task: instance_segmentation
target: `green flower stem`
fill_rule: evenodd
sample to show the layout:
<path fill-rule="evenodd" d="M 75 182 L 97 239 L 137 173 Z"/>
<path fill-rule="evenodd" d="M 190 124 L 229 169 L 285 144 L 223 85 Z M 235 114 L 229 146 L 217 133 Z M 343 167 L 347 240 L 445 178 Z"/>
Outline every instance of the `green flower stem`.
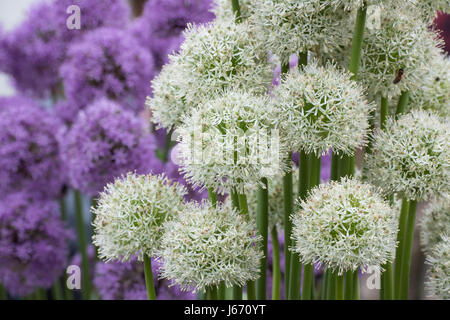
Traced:
<path fill-rule="evenodd" d="M 208 196 L 209 200 L 215 208 L 217 201 L 217 195 L 213 188 L 208 188 Z"/>
<path fill-rule="evenodd" d="M 404 113 L 408 104 L 410 92 L 408 91 L 403 91 L 399 99 L 396 111 L 396 118 L 398 118 L 398 116 Z"/>
<path fill-rule="evenodd" d="M 300 52 L 298 56 L 298 66 L 301 70 L 304 66 L 306 66 L 308 62 L 308 53 L 306 52 Z"/>
<path fill-rule="evenodd" d="M 326 296 L 328 283 L 327 279 L 329 275 L 329 273 L 325 270 L 322 275 L 321 290 L 321 296 L 320 296 L 322 300 L 326 300 Z"/>
<path fill-rule="evenodd" d="M 0 300 L 7 300 L 7 294 L 5 289 L 0 283 Z"/>
<path fill-rule="evenodd" d="M 89 271 L 89 260 L 87 252 L 87 240 L 86 229 L 83 216 L 82 199 L 81 195 L 79 191 L 75 191 L 74 195 L 75 199 L 75 208 L 77 227 L 79 244 L 79 248 L 81 253 L 82 259 L 82 295 L 84 300 L 89 300 L 91 295 L 91 287 Z"/>
<path fill-rule="evenodd" d="M 344 300 L 345 296 L 344 291 L 345 293 L 345 288 L 344 284 L 345 280 L 345 275 L 336 275 L 335 279 L 336 281 L 336 288 L 335 286 L 336 294 L 335 299 L 338 300 Z"/>
<path fill-rule="evenodd" d="M 230 191 L 230 193 L 231 199 L 233 208 L 234 208 L 239 212 L 240 212 L 239 199 L 238 193 L 234 189 Z M 232 289 L 232 295 L 234 300 L 242 300 L 242 295 L 243 297 L 242 291 L 242 287 L 235 285 Z"/>
<path fill-rule="evenodd" d="M 404 248 L 402 261 L 401 280 L 400 299 L 404 300 L 408 299 L 409 286 L 410 278 L 410 272 L 412 251 L 412 247 L 414 238 L 415 222 L 416 217 L 417 201 L 413 200 L 409 202 L 409 209 L 406 228 L 404 238 Z"/>
<path fill-rule="evenodd" d="M 349 67 L 349 71 L 353 74 L 352 79 L 355 80 L 357 79 L 360 65 L 360 61 L 362 45 L 366 21 L 367 9 L 366 3 L 364 3 L 361 8 L 358 9 L 354 32 L 352 42 L 352 48 L 350 62 Z"/>
<path fill-rule="evenodd" d="M 328 281 L 326 297 L 327 297 L 327 300 L 334 300 L 336 296 L 336 277 L 335 273 L 330 270 L 327 270 L 329 277 L 328 275 L 327 281 Z"/>
<path fill-rule="evenodd" d="M 291 242 L 292 225 L 290 217 L 293 211 L 293 186 L 292 167 L 292 163 L 290 160 L 288 163 L 289 168 L 289 172 L 284 175 L 283 180 L 284 216 L 284 239 L 285 243 L 284 247 L 285 261 L 285 272 L 284 276 L 285 290 L 285 296 L 287 297 L 288 293 L 290 270 L 290 265 L 291 255 L 289 250 Z M 291 156 L 291 153 L 288 155 Z"/>
<path fill-rule="evenodd" d="M 310 168 L 309 161 L 310 160 L 308 155 L 303 151 L 301 151 L 299 157 L 299 180 L 298 197 L 302 200 L 306 198 L 309 187 Z"/>
<path fill-rule="evenodd" d="M 204 292 L 198 292 L 197 299 L 198 300 L 206 300 L 206 293 Z"/>
<path fill-rule="evenodd" d="M 354 272 L 352 271 L 347 271 L 345 274 L 345 300 L 352 300 L 353 298 L 353 292 L 354 284 L 353 286 Z"/>
<path fill-rule="evenodd" d="M 395 275 L 394 279 L 395 283 L 395 298 L 400 299 L 401 274 L 402 268 L 402 262 L 404 247 L 404 241 L 405 233 L 407 226 L 407 222 L 409 206 L 409 202 L 403 197 L 400 215 L 399 226 L 399 230 L 397 236 L 398 247 L 397 248 L 395 258 Z"/>
<path fill-rule="evenodd" d="M 392 265 L 390 262 L 384 265 L 384 267 L 385 271 L 383 273 L 381 286 L 382 284 L 383 294 L 382 299 L 385 300 L 393 300 L 394 295 L 393 278 L 393 274 Z"/>
<path fill-rule="evenodd" d="M 60 211 L 61 214 L 61 218 L 63 221 L 67 221 L 67 208 L 66 203 L 64 197 L 62 197 L 59 201 Z"/>
<path fill-rule="evenodd" d="M 73 298 L 73 294 L 71 290 L 67 287 L 66 283 L 67 279 L 67 275 L 66 274 L 62 276 L 63 282 L 63 286 L 62 284 L 63 290 L 63 295 L 64 293 L 63 299 L 68 300 L 72 300 Z M 62 221 L 67 222 L 67 207 L 65 197 L 62 197 L 59 201 L 60 210 L 61 216 Z"/>
<path fill-rule="evenodd" d="M 339 166 L 339 157 L 336 153 L 332 153 L 331 164 L 330 178 L 333 182 L 334 181 L 338 180 Z"/>
<path fill-rule="evenodd" d="M 353 273 L 353 300 L 358 300 L 360 299 L 360 295 L 359 280 L 358 270 L 355 270 Z"/>
<path fill-rule="evenodd" d="M 41 288 L 39 288 L 38 290 L 37 288 L 36 295 L 36 300 L 47 300 L 47 295 L 45 290 Z"/>
<path fill-rule="evenodd" d="M 301 295 L 302 300 L 312 300 L 312 292 L 314 277 L 314 266 L 311 264 L 308 264 L 304 265 L 303 275 L 303 279 L 302 296 Z"/>
<path fill-rule="evenodd" d="M 144 270 L 145 278 L 147 293 L 148 300 L 156 300 L 156 292 L 155 290 L 153 277 L 152 270 L 151 259 L 148 255 L 144 254 Z"/>
<path fill-rule="evenodd" d="M 225 300 L 226 296 L 226 286 L 224 282 L 221 282 L 217 290 L 217 299 L 220 300 Z"/>
<path fill-rule="evenodd" d="M 279 243 L 278 238 L 278 234 L 276 226 L 272 226 L 274 227 L 271 230 L 271 235 L 273 251 L 273 271 L 272 269 L 273 275 L 272 296 L 272 300 L 280 300 L 280 294 L 281 296 L 280 289 L 281 275 L 280 256 Z"/>
<path fill-rule="evenodd" d="M 63 291 L 60 280 L 58 278 L 53 285 L 52 290 L 52 294 L 53 300 L 64 300 L 63 293 Z"/>
<path fill-rule="evenodd" d="M 268 185 L 267 178 L 263 178 L 261 181 L 262 185 L 258 186 L 257 203 L 257 217 L 256 222 L 257 228 L 257 232 L 262 238 L 262 245 L 264 257 L 261 259 L 260 268 L 260 277 L 256 281 L 256 296 L 258 300 L 266 300 L 266 280 L 267 258 L 268 227 Z"/>
<path fill-rule="evenodd" d="M 235 15 L 236 19 L 236 23 L 240 23 L 242 20 L 240 8 L 239 0 L 232 0 L 232 10 Z"/>
<path fill-rule="evenodd" d="M 385 130 L 387 117 L 388 115 L 388 99 L 385 97 L 381 97 L 380 110 L 380 128 L 381 130 Z"/>
<path fill-rule="evenodd" d="M 206 289 L 206 296 L 207 300 L 217 300 L 218 296 L 217 287 L 213 286 Z"/>

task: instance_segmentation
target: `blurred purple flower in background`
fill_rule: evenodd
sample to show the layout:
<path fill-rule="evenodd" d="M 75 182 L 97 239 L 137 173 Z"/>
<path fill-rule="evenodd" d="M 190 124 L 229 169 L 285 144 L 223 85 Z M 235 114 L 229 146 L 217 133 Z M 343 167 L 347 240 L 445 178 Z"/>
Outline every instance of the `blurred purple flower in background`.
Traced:
<path fill-rule="evenodd" d="M 13 97 L 9 98 L 0 98 L 0 198 L 9 192 L 24 191 L 38 193 L 46 197 L 56 197 L 61 195 L 63 187 L 64 175 L 61 167 L 59 150 L 56 135 L 61 125 L 60 121 L 50 113 L 38 106 L 35 102 L 22 97 Z"/>
<path fill-rule="evenodd" d="M 63 272 L 67 262 L 68 252 L 67 242 L 71 234 L 60 219 L 57 202 L 38 199 L 32 199 L 29 192 L 9 194 L 5 200 L 0 202 L 0 281 L 12 295 L 25 296 L 32 293 L 37 288 L 48 289 Z"/>
<path fill-rule="evenodd" d="M 140 47 L 136 40 L 130 35 L 124 31 L 111 28 L 101 28 L 87 34 L 82 41 L 73 44 L 68 50 L 67 59 L 61 67 L 60 74 L 63 79 L 64 88 L 67 99 L 73 105 L 81 109 L 97 99 L 104 97 L 116 101 L 126 108 L 138 112 L 144 108 L 145 99 L 149 92 L 150 88 L 149 84 L 154 75 L 154 64 L 152 56 L 144 49 Z"/>
<path fill-rule="evenodd" d="M 214 14 L 210 12 L 212 5 L 212 0 L 150 0 L 146 3 L 142 16 L 135 21 L 131 27 L 131 31 L 139 40 L 143 46 L 145 46 L 153 53 L 156 62 L 159 68 L 168 61 L 168 54 L 178 50 L 183 40 L 182 32 L 189 23 L 203 23 L 211 21 L 214 17 Z"/>
<path fill-rule="evenodd" d="M 67 132 L 60 135 L 62 158 L 67 170 L 71 186 L 88 195 L 95 196 L 98 192 L 102 191 L 104 186 L 115 178 L 134 170 L 138 173 L 148 173 L 157 162 L 155 154 L 155 143 L 154 138 L 146 129 L 146 123 L 131 112 L 123 109 L 117 103 L 107 100 L 99 100 L 80 112 L 74 124 Z"/>
<path fill-rule="evenodd" d="M 86 32 L 103 26 L 118 27 L 123 27 L 127 25 L 130 15 L 130 10 L 123 0 L 58 0 L 56 1 L 42 1 L 32 7 L 29 12 L 26 19 L 21 25 L 11 32 L 6 34 L 0 38 L 0 56 L 4 56 L 0 60 L 0 70 L 11 75 L 18 90 L 27 95 L 42 98 L 47 98 L 51 96 L 52 92 L 57 91 L 60 81 L 58 74 L 59 67 L 65 58 L 68 45 L 77 40 Z M 78 5 L 82 13 L 82 25 L 80 30 L 69 30 L 66 25 L 67 14 L 66 10 L 71 5 Z"/>

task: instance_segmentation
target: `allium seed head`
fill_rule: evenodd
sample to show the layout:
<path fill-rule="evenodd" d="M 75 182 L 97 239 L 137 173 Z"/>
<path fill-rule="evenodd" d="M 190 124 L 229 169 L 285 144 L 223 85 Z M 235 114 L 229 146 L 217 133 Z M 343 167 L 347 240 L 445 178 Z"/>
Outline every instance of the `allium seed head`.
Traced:
<path fill-rule="evenodd" d="M 440 199 L 435 201 L 430 204 L 426 210 L 423 218 L 421 224 L 421 244 L 425 251 L 428 251 L 434 247 L 438 243 L 442 240 L 442 234 L 450 234 L 450 197 L 444 197 Z"/>
<path fill-rule="evenodd" d="M 257 185 L 262 177 L 270 177 L 283 173 L 286 150 L 277 129 L 272 123 L 275 116 L 266 98 L 238 91 L 231 91 L 218 98 L 207 102 L 192 112 L 191 116 L 186 118 L 183 125 L 177 130 L 180 142 L 179 147 L 179 158 L 181 169 L 188 181 L 198 186 L 217 189 L 221 192 L 227 192 L 232 188 L 236 188 L 240 192 L 252 185 Z"/>
<path fill-rule="evenodd" d="M 430 269 L 428 271 L 428 281 L 426 282 L 426 286 L 429 296 L 439 299 L 446 300 L 450 300 L 450 239 L 447 234 L 442 236 L 442 241 L 434 246 L 431 252 L 426 258 L 426 263 L 430 265 Z"/>
<path fill-rule="evenodd" d="M 401 117 L 396 121 L 388 119 L 385 131 L 379 130 L 374 138 L 373 153 L 366 156 L 367 174 L 369 181 L 380 187 L 387 193 L 398 193 L 401 197 L 405 197 L 409 200 L 426 200 L 433 196 L 438 197 L 448 193 L 450 189 L 450 142 L 449 138 L 450 130 L 447 122 L 434 114 L 427 111 L 416 110 Z"/>
<path fill-rule="evenodd" d="M 336 152 L 346 154 L 353 154 L 355 149 L 364 145 L 369 125 L 368 116 L 374 105 L 368 103 L 364 96 L 364 90 L 354 81 L 350 80 L 350 74 L 336 69 L 333 65 L 319 66 L 314 62 L 307 65 L 303 71 L 290 73 L 274 91 L 273 103 L 279 112 L 279 121 L 288 145 L 291 151 L 298 151 L 303 150 L 308 153 L 325 154 L 331 148 Z"/>
<path fill-rule="evenodd" d="M 165 231 L 162 242 L 162 252 L 161 256 L 163 261 L 162 277 L 172 280 L 184 290 L 194 287 L 198 291 L 204 291 L 206 288 L 216 286 L 223 282 L 228 287 L 235 285 L 241 286 L 250 280 L 254 280 L 258 277 L 259 269 L 259 262 L 263 255 L 259 242 L 262 238 L 256 235 L 252 224 L 248 223 L 240 214 L 227 205 L 212 206 L 208 201 L 201 204 L 191 203 L 187 205 L 184 211 L 174 220 L 166 223 Z"/>
<path fill-rule="evenodd" d="M 163 233 L 163 224 L 177 215 L 183 209 L 183 197 L 186 193 L 185 187 L 172 182 L 162 175 L 155 176 L 151 175 L 137 175 L 129 172 L 126 176 L 116 179 L 114 183 L 108 184 L 105 189 L 100 195 L 98 206 L 94 208 L 95 220 L 93 224 L 95 231 L 92 242 L 98 247 L 100 257 L 107 261 L 116 259 L 127 260 L 135 254 L 142 258 L 143 254 L 154 256 L 161 248 L 161 237 Z"/>
<path fill-rule="evenodd" d="M 292 238 L 294 242 L 292 250 L 298 253 L 302 262 L 310 264 L 318 263 L 341 273 L 359 268 L 364 271 L 368 266 L 380 266 L 391 260 L 396 246 L 397 224 L 396 215 L 389 205 L 376 191 L 371 185 L 344 178 L 339 182 L 333 182 L 321 185 L 312 190 L 308 198 L 300 203 L 300 210 L 290 216 L 293 222 Z"/>

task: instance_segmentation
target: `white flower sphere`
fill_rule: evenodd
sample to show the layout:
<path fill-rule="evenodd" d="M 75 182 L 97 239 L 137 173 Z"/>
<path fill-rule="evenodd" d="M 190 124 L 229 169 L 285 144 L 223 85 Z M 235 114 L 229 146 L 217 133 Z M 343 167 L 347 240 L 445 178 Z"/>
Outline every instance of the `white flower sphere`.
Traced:
<path fill-rule="evenodd" d="M 433 19 L 437 17 L 438 10 L 446 13 L 450 12 L 450 0 L 410 0 L 406 3 L 420 9 L 422 15 L 426 22 L 430 22 L 431 23 Z"/>
<path fill-rule="evenodd" d="M 181 168 L 180 170 L 191 183 L 196 186 L 218 189 L 221 193 L 227 192 L 234 188 L 241 193 L 250 186 L 258 184 L 262 178 L 282 174 L 284 170 L 284 159 L 286 151 L 276 128 L 273 124 L 275 115 L 269 104 L 267 96 L 256 96 L 249 93 L 238 91 L 230 91 L 217 98 L 203 104 L 193 111 L 190 117 L 185 118 L 183 125 L 178 128 L 177 133 L 180 141 L 178 158 Z"/>
<path fill-rule="evenodd" d="M 367 28 L 362 47 L 360 72 L 358 77 L 368 89 L 370 96 L 374 97 L 378 94 L 388 98 L 398 97 L 402 92 L 417 88 L 416 84 L 420 82 L 423 71 L 428 68 L 426 62 L 436 47 L 440 43 L 436 34 L 428 29 L 428 25 L 422 19 L 419 11 L 412 7 L 405 8 L 402 4 L 395 2 L 395 4 L 382 7 L 379 25 L 375 24 Z"/>
<path fill-rule="evenodd" d="M 378 194 L 373 186 L 354 180 L 344 178 L 339 182 L 333 182 L 321 185 L 312 190 L 308 198 L 300 204 L 300 210 L 291 215 L 293 224 L 292 235 L 293 245 L 292 250 L 298 253 L 302 262 L 309 264 L 319 263 L 340 273 L 360 268 L 364 271 L 369 266 L 380 266 L 391 260 L 396 247 L 397 221 L 395 213 L 386 201 Z"/>
<path fill-rule="evenodd" d="M 450 117 L 450 60 L 440 49 L 436 49 L 436 53 L 429 58 L 430 62 L 418 85 L 418 88 L 414 89 L 411 93 L 410 101 L 409 105 L 413 108 L 418 108 L 433 111 L 443 117 Z"/>
<path fill-rule="evenodd" d="M 283 1 L 273 0 L 255 0 L 251 2 L 252 6 L 252 14 L 248 21 L 255 31 L 255 34 L 262 43 L 264 43 L 267 50 L 280 57 L 283 63 L 289 63 L 289 57 L 293 54 L 298 54 L 309 50 L 325 52 L 331 51 L 340 46 L 340 44 L 345 43 L 352 37 L 353 27 L 350 23 L 351 10 L 347 10 L 344 6 L 333 7 L 329 1 L 313 0 L 287 0 Z"/>
<path fill-rule="evenodd" d="M 198 292 L 216 286 L 224 282 L 228 288 L 234 285 L 243 286 L 247 281 L 254 280 L 258 277 L 260 260 L 263 254 L 259 244 L 261 237 L 256 237 L 253 226 L 249 223 L 237 212 L 230 207 L 218 204 L 216 208 L 207 201 L 201 204 L 193 203 L 188 204 L 183 212 L 174 220 L 166 223 L 165 231 L 162 241 L 162 248 L 161 257 L 163 262 L 162 271 L 162 277 L 173 281 L 186 291 L 193 286 Z"/>
<path fill-rule="evenodd" d="M 303 150 L 307 153 L 324 154 L 331 148 L 336 152 L 343 154 L 354 154 L 355 149 L 365 145 L 369 126 L 368 116 L 375 106 L 367 102 L 362 88 L 357 82 L 350 80 L 350 73 L 339 70 L 329 63 L 326 67 L 319 66 L 316 62 L 312 62 L 305 67 L 303 71 L 290 73 L 274 91 L 274 98 L 272 102 L 279 113 L 277 118 L 283 131 L 283 135 L 287 137 L 287 143 L 291 151 L 298 151 Z"/>
<path fill-rule="evenodd" d="M 163 233 L 163 222 L 172 219 L 184 208 L 183 197 L 187 192 L 185 188 L 177 183 L 173 183 L 163 175 L 137 175 L 129 172 L 126 176 L 116 179 L 114 183 L 108 184 L 100 195 L 97 207 L 92 210 L 96 218 L 93 223 L 94 229 L 93 243 L 98 247 L 99 256 L 106 261 L 117 259 L 126 260 L 135 254 L 142 258 L 144 254 L 154 257 L 161 247 L 161 237 Z"/>
<path fill-rule="evenodd" d="M 426 286 L 429 296 L 439 299 L 446 300 L 450 300 L 450 239 L 447 234 L 442 236 L 442 241 L 434 246 L 430 253 L 426 258 L 426 263 L 430 265 L 430 268 L 427 275 L 428 279 Z"/>
<path fill-rule="evenodd" d="M 185 40 L 181 47 L 179 54 L 170 57 L 170 66 L 165 67 L 162 72 L 153 82 L 153 98 L 148 99 L 147 104 L 153 112 L 156 121 L 164 122 L 159 124 L 167 128 L 179 125 L 183 115 L 189 114 L 198 105 L 205 101 L 205 97 L 213 97 L 228 88 L 244 88 L 256 94 L 266 93 L 272 82 L 272 68 L 265 56 L 260 56 L 257 42 L 248 34 L 248 28 L 245 23 L 237 24 L 232 21 L 221 22 L 189 27 L 184 33 Z"/>
<path fill-rule="evenodd" d="M 442 234 L 450 234 L 450 197 L 444 197 L 440 199 L 433 201 L 427 208 L 421 222 L 421 232 L 420 234 L 421 244 L 425 251 L 428 251 L 434 247 L 438 243 L 442 240 Z"/>
<path fill-rule="evenodd" d="M 450 128 L 445 120 L 428 111 L 415 110 L 408 114 L 402 116 L 396 121 L 388 119 L 385 131 L 378 130 L 374 138 L 373 153 L 366 156 L 367 178 L 374 184 L 380 187 L 387 193 L 395 193 L 410 200 L 426 200 L 430 198 L 448 194 L 450 185 Z"/>

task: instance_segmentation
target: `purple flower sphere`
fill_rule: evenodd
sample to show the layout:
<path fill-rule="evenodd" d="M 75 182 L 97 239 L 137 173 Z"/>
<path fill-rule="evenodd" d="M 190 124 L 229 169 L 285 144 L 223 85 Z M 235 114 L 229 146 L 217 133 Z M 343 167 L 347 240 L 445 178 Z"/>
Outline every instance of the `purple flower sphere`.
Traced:
<path fill-rule="evenodd" d="M 67 99 L 81 108 L 100 98 L 106 97 L 119 103 L 128 109 L 138 112 L 144 108 L 145 99 L 149 92 L 150 88 L 149 84 L 154 75 L 154 64 L 152 56 L 140 46 L 136 39 L 126 32 L 118 29 L 108 28 L 101 28 L 87 34 L 82 41 L 75 43 L 69 48 L 67 59 L 61 67 L 60 74 L 63 79 Z"/>
<path fill-rule="evenodd" d="M 71 237 L 71 234 L 60 219 L 57 202 L 48 200 L 32 199 L 29 193 L 22 192 L 9 195 L 0 201 L 0 281 L 11 295 L 26 296 L 38 288 L 48 289 L 63 272 L 66 265 L 68 253 L 68 241 Z"/>
<path fill-rule="evenodd" d="M 102 99 L 92 104 L 78 114 L 77 119 L 69 130 L 59 136 L 63 161 L 66 166 L 71 185 L 86 194 L 94 196 L 103 189 L 105 185 L 120 176 L 130 171 L 135 171 L 140 174 L 150 172 L 156 162 L 154 137 L 150 134 L 145 122 L 130 111 L 124 109 L 113 101 Z"/>
<path fill-rule="evenodd" d="M 133 23 L 132 32 L 139 39 L 142 44 L 150 49 L 155 57 L 158 66 L 160 67 L 168 61 L 167 56 L 168 54 L 178 50 L 183 40 L 182 31 L 186 28 L 188 23 L 203 23 L 208 22 L 214 19 L 214 14 L 210 11 L 212 6 L 212 0 L 150 0 L 145 4 L 143 15 Z"/>
<path fill-rule="evenodd" d="M 58 86 L 60 81 L 58 70 L 65 57 L 68 45 L 82 36 L 86 32 L 103 26 L 122 27 L 128 23 L 130 12 L 125 2 L 121 0 L 57 0 L 53 1 L 43 1 L 32 7 L 23 23 L 0 39 L 0 55 L 3 59 L 0 69 L 13 77 L 16 87 L 22 92 L 37 97 L 49 97 Z M 80 8 L 81 28 L 69 30 L 66 24 L 70 14 L 65 11 L 72 5 L 76 5 Z"/>
<path fill-rule="evenodd" d="M 26 98 L 20 97 L 12 97 L 10 98 L 0 98 L 0 196 L 10 192 L 23 191 L 38 193 L 45 197 L 56 197 L 62 193 L 64 178 L 56 134 L 61 126 L 60 121 L 50 113 Z"/>

